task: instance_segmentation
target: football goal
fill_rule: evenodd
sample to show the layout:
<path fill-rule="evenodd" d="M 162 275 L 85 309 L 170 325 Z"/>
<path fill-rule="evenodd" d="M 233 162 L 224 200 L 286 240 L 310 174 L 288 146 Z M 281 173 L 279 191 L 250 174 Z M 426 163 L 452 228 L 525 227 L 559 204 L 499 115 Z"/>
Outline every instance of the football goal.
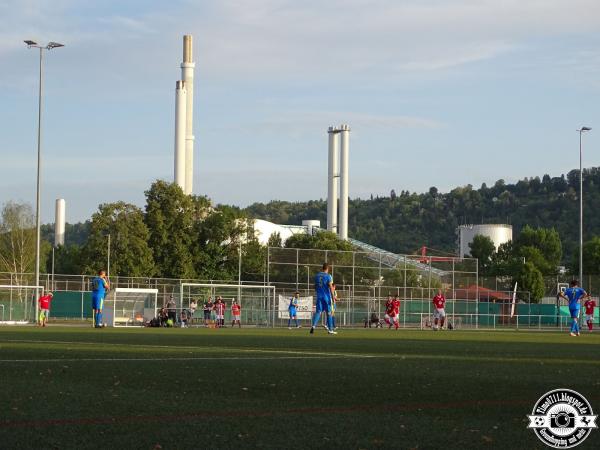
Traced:
<path fill-rule="evenodd" d="M 192 301 L 196 302 L 196 309 L 195 318 L 202 318 L 203 305 L 210 299 L 213 303 L 219 296 L 226 304 L 225 318 L 226 323 L 231 320 L 231 305 L 234 298 L 241 307 L 241 320 L 243 324 L 261 326 L 272 326 L 275 320 L 277 307 L 276 291 L 275 286 L 253 285 L 225 284 L 193 283 L 181 283 L 177 307 L 179 311 L 190 308 Z"/>
<path fill-rule="evenodd" d="M 157 306 L 158 289 L 117 288 L 113 291 L 109 292 L 104 302 L 103 317 L 104 324 L 108 326 L 117 327 L 144 326 L 146 322 L 151 320 L 155 317 Z"/>
<path fill-rule="evenodd" d="M 44 290 L 43 286 L 0 285 L 0 323 L 5 324 L 22 324 L 36 321 L 38 313 L 38 305 L 37 300 L 42 295 Z"/>

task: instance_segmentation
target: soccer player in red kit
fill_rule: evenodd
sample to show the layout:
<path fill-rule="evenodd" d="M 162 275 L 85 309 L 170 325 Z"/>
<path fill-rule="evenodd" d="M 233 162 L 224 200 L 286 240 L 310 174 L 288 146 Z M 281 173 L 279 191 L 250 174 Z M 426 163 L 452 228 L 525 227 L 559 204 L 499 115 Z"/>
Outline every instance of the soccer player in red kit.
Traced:
<path fill-rule="evenodd" d="M 216 312 L 216 326 L 217 328 L 224 327 L 225 325 L 224 321 L 224 317 L 226 306 L 221 297 L 219 296 L 216 301 L 214 305 L 214 308 Z"/>
<path fill-rule="evenodd" d="M 53 292 L 48 292 L 38 299 L 40 312 L 39 319 L 39 326 L 45 327 L 48 321 L 50 306 L 53 296 Z"/>
<path fill-rule="evenodd" d="M 596 304 L 595 300 L 594 300 L 590 297 L 588 297 L 588 298 L 584 304 L 586 317 L 585 315 L 586 322 L 588 326 L 589 331 L 592 332 L 593 330 L 594 310 L 597 305 Z"/>
<path fill-rule="evenodd" d="M 233 302 L 231 306 L 232 318 L 232 327 L 234 327 L 236 321 L 240 329 L 241 327 L 241 306 L 239 305 L 235 299 L 233 299 Z"/>
<path fill-rule="evenodd" d="M 391 326 L 391 318 L 390 313 L 392 312 L 393 314 L 393 300 L 391 295 L 388 295 L 388 297 L 385 304 L 385 309 L 386 313 L 384 317 L 384 319 L 386 323 L 390 328 Z"/>
<path fill-rule="evenodd" d="M 386 323 L 388 323 L 388 328 L 389 330 L 396 321 L 394 304 L 393 300 L 389 300 L 391 301 L 386 302 Z"/>
<path fill-rule="evenodd" d="M 434 306 L 434 323 L 433 330 L 437 331 L 439 329 L 443 329 L 444 324 L 446 315 L 445 310 L 445 306 L 446 300 L 443 294 L 441 288 L 433 298 L 432 302 Z M 437 326 L 439 322 L 439 327 Z"/>
<path fill-rule="evenodd" d="M 392 303 L 394 312 L 393 321 L 396 331 L 399 327 L 399 321 L 400 303 L 401 303 L 398 295 L 396 295 L 393 300 Z"/>

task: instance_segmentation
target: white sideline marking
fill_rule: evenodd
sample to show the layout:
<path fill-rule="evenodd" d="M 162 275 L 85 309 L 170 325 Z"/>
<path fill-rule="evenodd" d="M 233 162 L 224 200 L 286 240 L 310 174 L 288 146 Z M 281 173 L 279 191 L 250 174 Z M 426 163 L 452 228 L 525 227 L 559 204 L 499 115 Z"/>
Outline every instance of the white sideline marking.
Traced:
<path fill-rule="evenodd" d="M 326 359 L 335 358 L 339 359 L 350 358 L 354 356 L 306 356 L 260 357 L 224 357 L 196 357 L 148 358 L 64 358 L 46 359 L 0 359 L 0 364 L 5 363 L 35 363 L 39 362 L 43 363 L 48 362 L 132 362 L 138 361 L 143 362 L 187 361 L 218 360 L 293 360 Z"/>
<path fill-rule="evenodd" d="M 301 355 L 330 357 L 353 358 L 374 358 L 381 357 L 377 355 L 358 354 L 348 353 L 320 352 L 293 350 L 265 349 L 224 347 L 214 346 L 180 346 L 174 345 L 170 346 L 166 345 L 110 343 L 94 342 L 58 341 L 46 340 L 0 340 L 0 344 L 5 343 L 51 344 L 76 345 L 83 345 L 107 347 L 107 346 L 126 347 L 161 348 L 175 350 L 189 350 L 204 351 L 208 350 L 215 351 L 228 351 L 244 353 L 257 353 L 278 354 Z"/>

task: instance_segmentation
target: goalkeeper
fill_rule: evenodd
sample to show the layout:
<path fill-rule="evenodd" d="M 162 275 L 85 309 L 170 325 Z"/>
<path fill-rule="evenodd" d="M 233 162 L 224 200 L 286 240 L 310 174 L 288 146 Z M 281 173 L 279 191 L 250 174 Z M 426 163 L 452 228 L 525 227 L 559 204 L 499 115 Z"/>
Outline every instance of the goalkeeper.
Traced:
<path fill-rule="evenodd" d="M 92 294 L 92 306 L 94 317 L 94 324 L 95 328 L 102 328 L 102 317 L 103 303 L 106 293 L 109 289 L 109 281 L 108 283 L 105 270 L 100 270 L 97 277 L 92 280 L 92 285 L 93 289 Z"/>

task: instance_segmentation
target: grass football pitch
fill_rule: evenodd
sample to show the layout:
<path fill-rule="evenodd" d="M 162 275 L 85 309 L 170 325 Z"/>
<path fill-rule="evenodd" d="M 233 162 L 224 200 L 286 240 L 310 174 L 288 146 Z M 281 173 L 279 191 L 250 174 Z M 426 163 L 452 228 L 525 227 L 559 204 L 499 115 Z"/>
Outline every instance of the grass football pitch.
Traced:
<path fill-rule="evenodd" d="M 262 448 L 267 449 L 367 449 L 390 448 L 415 449 L 547 449 L 526 426 L 534 404 L 545 392 L 558 388 L 571 388 L 586 396 L 597 414 L 600 409 L 600 335 L 584 333 L 576 339 L 566 333 L 544 332 L 341 330 L 337 336 L 328 336 L 323 329 L 310 336 L 307 329 L 97 329 L 53 326 L 43 329 L 28 327 L 0 327 L 0 448 L 71 449 L 101 448 L 120 449 Z M 595 430 L 578 449 L 600 449 L 600 430 Z"/>

